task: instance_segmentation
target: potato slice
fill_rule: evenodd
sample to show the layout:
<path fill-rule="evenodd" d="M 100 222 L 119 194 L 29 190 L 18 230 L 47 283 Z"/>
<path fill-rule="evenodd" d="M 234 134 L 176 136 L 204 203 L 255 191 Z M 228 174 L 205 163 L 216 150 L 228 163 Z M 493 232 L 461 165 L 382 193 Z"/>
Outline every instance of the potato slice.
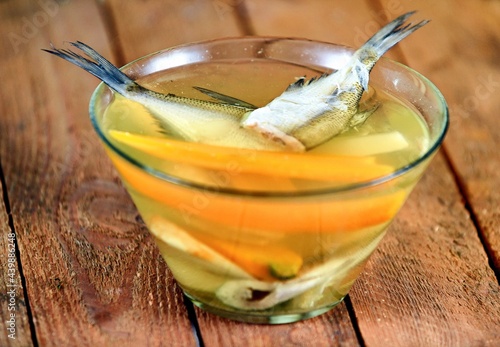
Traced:
<path fill-rule="evenodd" d="M 367 156 L 372 156 L 380 154 L 392 152 L 404 149 L 409 145 L 404 136 L 399 131 L 391 131 L 393 132 L 372 134 L 363 136 L 342 136 L 336 137 L 329 141 L 309 151 L 310 153 L 319 154 L 329 153 L 335 155 L 343 155 L 358 156 L 362 157 Z"/>

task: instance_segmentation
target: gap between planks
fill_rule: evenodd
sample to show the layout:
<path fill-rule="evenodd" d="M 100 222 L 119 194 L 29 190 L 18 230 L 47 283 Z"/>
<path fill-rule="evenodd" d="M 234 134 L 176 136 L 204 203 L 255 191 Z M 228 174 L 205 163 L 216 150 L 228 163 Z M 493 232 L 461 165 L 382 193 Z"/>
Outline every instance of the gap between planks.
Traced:
<path fill-rule="evenodd" d="M 250 20 L 250 16 L 246 5 L 246 0 L 242 0 L 237 3 L 235 7 L 236 12 L 237 24 L 240 30 L 243 34 L 244 35 L 250 36 L 255 35 L 255 30 Z"/>
<path fill-rule="evenodd" d="M 464 207 L 468 214 L 476 230 L 479 239 L 481 243 L 488 260 L 488 264 L 494 273 L 496 279 L 498 284 L 500 285 L 500 269 L 495 266 L 493 251 L 481 231 L 481 226 L 466 191 L 466 185 L 460 177 L 457 172 L 455 168 L 449 155 L 445 145 L 443 143 L 442 149 L 443 155 L 445 162 L 451 173 L 458 190 L 463 200 Z"/>
<path fill-rule="evenodd" d="M 36 333 L 29 297 L 28 297 L 26 281 L 24 274 L 21 260 L 19 247 L 13 219 L 12 212 L 7 189 L 7 185 L 3 169 L 1 157 L 0 158 L 0 183 L 2 194 L 2 199 L 6 210 L 8 227 L 11 231 L 13 233 L 16 235 L 14 239 L 15 255 L 17 265 L 17 269 L 19 272 L 19 276 L 21 283 L 20 285 L 22 289 L 22 295 L 24 298 L 30 333 L 33 346 L 38 347 L 38 343 Z"/>
<path fill-rule="evenodd" d="M 110 6 L 109 2 L 105 1 L 98 4 L 98 8 L 108 37 L 108 41 L 111 47 L 117 66 L 122 66 L 128 63 L 125 58 L 123 47 L 119 38 L 118 30 L 115 16 Z"/>

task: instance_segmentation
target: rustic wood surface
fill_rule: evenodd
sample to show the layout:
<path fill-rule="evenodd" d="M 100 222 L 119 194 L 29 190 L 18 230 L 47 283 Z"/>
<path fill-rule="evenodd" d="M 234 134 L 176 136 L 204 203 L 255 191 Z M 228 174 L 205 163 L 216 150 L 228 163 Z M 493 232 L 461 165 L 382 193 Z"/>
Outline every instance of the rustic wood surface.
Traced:
<path fill-rule="evenodd" d="M 389 0 L 372 1 L 362 0 L 335 2 L 331 0 L 205 0 L 167 1 L 5 0 L 0 2 L 0 74 L 3 84 L 0 93 L 0 252 L 0 346 L 338 346 L 496 346 L 500 344 L 500 133 L 497 128 L 500 103 L 500 1 L 442 0 L 438 2 Z M 151 52 L 182 43 L 229 36 L 254 35 L 293 36 L 357 46 L 391 18 L 412 9 L 418 10 L 417 18 L 429 18 L 433 22 L 392 49 L 389 56 L 409 65 L 430 78 L 442 91 L 450 106 L 451 124 L 445 143 L 344 302 L 320 317 L 290 325 L 264 326 L 236 323 L 207 314 L 186 302 L 152 241 L 91 128 L 87 113 L 88 100 L 98 81 L 67 63 L 40 52 L 52 42 L 59 46 L 66 40 L 82 40 L 119 65 Z M 9 310 L 11 278 L 15 284 L 15 311 Z M 13 244 L 15 248 L 14 276 L 10 276 L 8 260 Z M 15 339 L 9 338 L 9 318 L 15 312 Z M 15 233 L 15 244 L 7 235 Z"/>

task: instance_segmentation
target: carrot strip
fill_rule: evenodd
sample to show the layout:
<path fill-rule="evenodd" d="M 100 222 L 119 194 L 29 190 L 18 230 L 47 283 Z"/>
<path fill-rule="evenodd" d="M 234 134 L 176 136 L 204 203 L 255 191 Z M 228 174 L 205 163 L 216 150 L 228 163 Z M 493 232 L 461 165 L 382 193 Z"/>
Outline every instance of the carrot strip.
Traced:
<path fill-rule="evenodd" d="M 109 150 L 109 154 L 126 185 L 138 193 L 165 205 L 165 209 L 175 210 L 187 224 L 194 223 L 199 226 L 208 222 L 240 230 L 260 230 L 266 232 L 291 233 L 327 233 L 349 231 L 355 231 L 360 229 L 385 223 L 391 220 L 402 205 L 407 195 L 407 188 L 385 194 L 371 195 L 363 192 L 359 197 L 347 199 L 340 197 L 335 198 L 328 195 L 308 197 L 262 197 L 240 196 L 207 191 L 179 186 L 166 182 L 143 171 L 127 162 L 123 159 Z M 201 197 L 204 203 L 201 207 L 197 202 Z"/>
<path fill-rule="evenodd" d="M 394 168 L 388 165 L 377 164 L 374 157 L 357 157 L 326 155 L 312 155 L 297 153 L 262 151 L 246 149 L 223 147 L 187 142 L 164 138 L 158 138 L 128 133 L 115 130 L 109 130 L 111 138 L 123 144 L 144 152 L 155 157 L 169 161 L 200 166 L 210 169 L 227 170 L 264 175 L 315 180 L 323 180 L 345 182 L 357 182 L 369 180 L 386 175 L 394 171 Z"/>
<path fill-rule="evenodd" d="M 301 256 L 294 252 L 285 248 L 269 245 L 252 246 L 235 242 L 229 242 L 201 236 L 200 234 L 195 237 L 205 244 L 219 253 L 232 261 L 256 278 L 264 280 L 272 280 L 294 278 L 298 273 L 303 263 Z"/>

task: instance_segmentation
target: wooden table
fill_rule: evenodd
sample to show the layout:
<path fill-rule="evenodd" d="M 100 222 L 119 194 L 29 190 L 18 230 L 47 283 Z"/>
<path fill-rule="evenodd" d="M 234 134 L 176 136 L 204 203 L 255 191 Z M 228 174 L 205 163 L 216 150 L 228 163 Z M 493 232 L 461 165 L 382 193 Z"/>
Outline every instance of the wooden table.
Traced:
<path fill-rule="evenodd" d="M 0 158 L 1 170 L 0 237 L 0 346 L 9 346 L 453 346 L 500 346 L 500 97 L 500 2 L 459 0 L 421 1 L 382 0 L 378 1 L 288 0 L 203 0 L 163 1 L 5 0 L 0 2 L 1 35 Z M 82 40 L 119 65 L 150 52 L 186 42 L 229 36 L 260 35 L 301 37 L 357 46 L 390 19 L 413 8 L 418 10 L 415 20 L 428 18 L 433 21 L 393 49 L 387 55 L 416 69 L 432 80 L 440 88 L 450 105 L 451 123 L 445 143 L 345 301 L 323 316 L 298 323 L 278 326 L 260 326 L 232 322 L 205 313 L 186 302 L 146 230 L 94 133 L 87 116 L 87 104 L 98 80 L 71 65 L 40 51 L 52 42 L 59 46 L 66 40 Z"/>

